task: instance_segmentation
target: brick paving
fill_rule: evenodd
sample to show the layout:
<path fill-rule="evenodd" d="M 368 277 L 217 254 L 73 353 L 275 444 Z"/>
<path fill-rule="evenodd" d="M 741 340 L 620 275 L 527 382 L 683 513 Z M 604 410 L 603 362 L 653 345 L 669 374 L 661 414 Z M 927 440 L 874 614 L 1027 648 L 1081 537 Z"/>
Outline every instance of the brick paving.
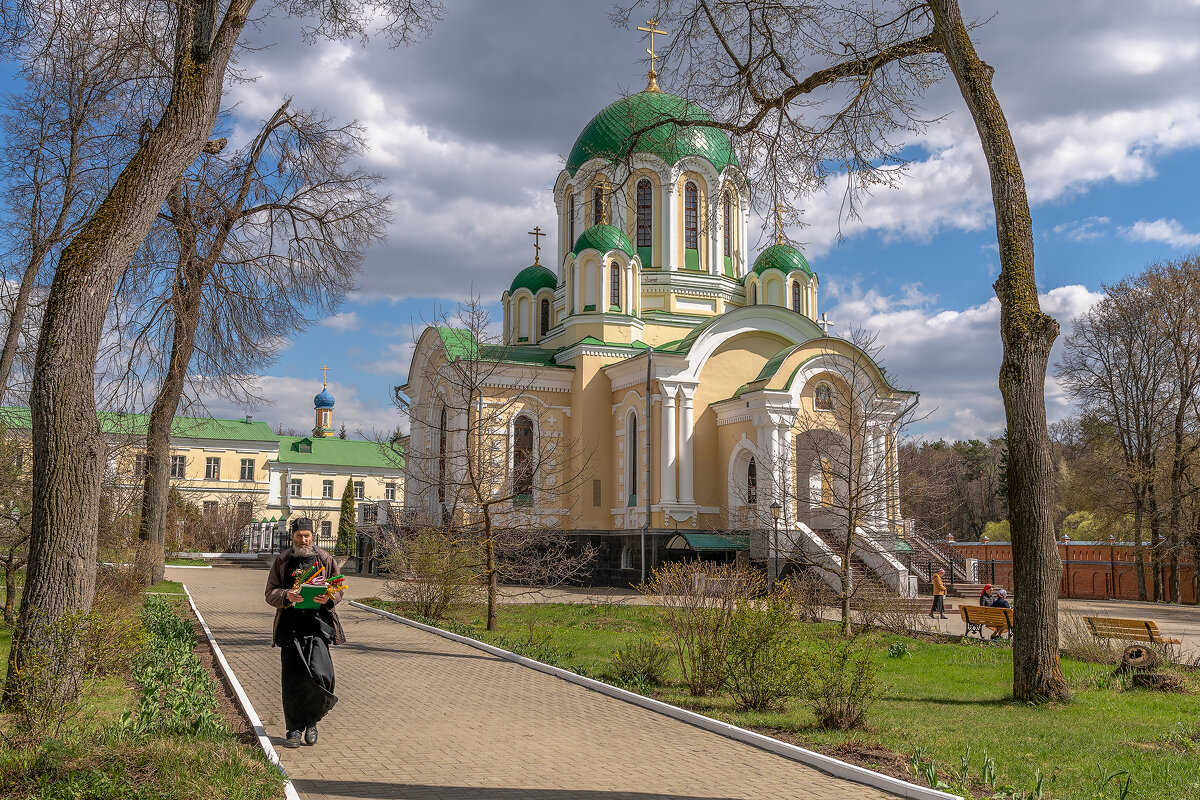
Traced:
<path fill-rule="evenodd" d="M 318 745 L 284 750 L 278 652 L 268 641 L 273 612 L 263 601 L 266 571 L 216 567 L 211 570 L 169 570 L 168 577 L 185 582 L 272 739 L 295 787 L 304 799 L 405 798 L 425 800 L 881 800 L 890 794 L 838 779 L 805 766 L 459 644 L 342 604 L 340 612 L 349 643 L 333 649 L 340 702 L 320 726 Z M 373 594 L 375 581 L 350 577 L 352 597 Z"/>

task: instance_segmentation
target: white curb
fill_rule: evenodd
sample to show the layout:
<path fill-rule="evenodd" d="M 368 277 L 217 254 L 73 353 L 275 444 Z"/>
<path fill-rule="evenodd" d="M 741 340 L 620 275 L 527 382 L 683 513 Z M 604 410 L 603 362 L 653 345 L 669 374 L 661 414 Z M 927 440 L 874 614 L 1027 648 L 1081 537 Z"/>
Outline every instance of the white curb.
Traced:
<path fill-rule="evenodd" d="M 270 762 L 276 766 L 286 778 L 287 774 L 283 767 L 262 723 L 243 688 L 238 680 L 197 607 L 187 588 L 184 584 L 183 589 L 191 607 L 204 631 L 210 645 L 226 677 L 234 691 L 252 727 L 260 745 Z M 286 800 L 302 800 L 289 779 L 284 784 Z"/>
<path fill-rule="evenodd" d="M 399 616 L 352 600 L 350 605 L 475 648 L 580 686 L 773 753 L 839 778 L 862 784 L 913 800 L 964 800 L 959 796 L 921 786 L 844 762 L 810 750 L 653 699 L 525 657 L 479 641 Z"/>

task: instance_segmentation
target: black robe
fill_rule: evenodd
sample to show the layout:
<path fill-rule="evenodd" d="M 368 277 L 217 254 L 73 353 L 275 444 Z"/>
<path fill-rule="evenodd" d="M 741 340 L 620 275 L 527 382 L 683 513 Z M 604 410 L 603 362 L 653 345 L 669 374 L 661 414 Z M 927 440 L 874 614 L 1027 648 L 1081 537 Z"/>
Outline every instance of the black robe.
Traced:
<path fill-rule="evenodd" d="M 286 730 L 302 730 L 319 722 L 337 702 L 338 698 L 334 695 L 335 677 L 329 646 L 334 640 L 335 630 L 331 602 L 316 609 L 300 609 L 289 606 L 282 609 L 275 633 L 275 644 L 281 648 L 281 677 L 283 706 Z M 302 557 L 293 555 L 288 561 L 284 575 L 292 575 L 297 569 L 304 570 L 316 560 L 314 556 Z"/>

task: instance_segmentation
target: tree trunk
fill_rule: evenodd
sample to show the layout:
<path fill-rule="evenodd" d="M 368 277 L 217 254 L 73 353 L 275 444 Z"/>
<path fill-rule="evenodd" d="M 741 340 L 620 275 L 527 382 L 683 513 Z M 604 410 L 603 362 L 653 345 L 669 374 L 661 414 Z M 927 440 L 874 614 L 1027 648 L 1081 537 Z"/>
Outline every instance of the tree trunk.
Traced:
<path fill-rule="evenodd" d="M 1153 570 L 1152 584 L 1154 601 L 1159 602 L 1165 600 L 1164 588 L 1162 577 L 1162 563 L 1163 553 L 1162 541 L 1159 537 L 1160 531 L 1159 518 L 1156 494 L 1152 477 L 1149 482 L 1147 494 L 1148 500 L 1148 506 L 1147 510 L 1150 521 L 1150 537 L 1151 559 Z M 1151 465 L 1148 474 L 1153 475 L 1155 471 Z"/>
<path fill-rule="evenodd" d="M 18 567 L 15 556 L 17 544 L 10 549 L 5 561 L 5 587 L 4 620 L 5 625 L 12 626 L 15 620 L 14 613 L 14 605 L 16 590 L 15 576 Z"/>
<path fill-rule="evenodd" d="M 1022 172 L 1006 119 L 991 85 L 992 69 L 979 58 L 963 24 L 957 0 L 930 0 L 929 4 L 944 53 L 976 125 L 989 168 L 1002 270 L 994 288 L 1000 301 L 1003 354 L 999 383 L 1005 406 L 1009 437 L 1008 487 L 1016 595 L 1020 600 L 1013 613 L 1015 623 L 1013 697 L 1031 702 L 1069 697 L 1058 655 L 1058 586 L 1062 568 L 1054 541 L 1052 492 L 1054 473 L 1045 414 L 1044 382 L 1051 347 L 1058 333 L 1058 323 L 1040 310 L 1035 277 L 1032 225 Z"/>
<path fill-rule="evenodd" d="M 21 280 L 15 303 L 9 314 L 8 326 L 2 351 L 0 351 L 0 403 L 2 403 L 8 389 L 11 372 L 28 308 L 33 286 L 43 259 L 45 258 L 45 251 L 40 249 L 31 256 Z"/>
<path fill-rule="evenodd" d="M 45 306 L 35 362 L 35 379 L 30 398 L 34 457 L 30 551 L 20 616 L 13 636 L 6 687 L 7 698 L 33 649 L 45 646 L 47 625 L 67 613 L 90 610 L 95 590 L 99 499 L 106 454 L 95 405 L 94 371 L 104 320 L 113 289 L 148 232 L 168 192 L 205 145 L 218 114 L 225 68 L 249 9 L 249 1 L 231 3 L 220 28 L 213 31 L 218 7 L 210 0 L 173 4 L 178 17 L 172 92 L 160 121 L 121 173 L 101 205 L 61 254 Z"/>
<path fill-rule="evenodd" d="M 851 599 L 854 589 L 852 582 L 851 562 L 852 548 L 852 538 L 848 533 L 842 553 L 841 578 L 841 622 L 840 629 L 841 635 L 847 637 L 851 635 Z"/>
<path fill-rule="evenodd" d="M 1147 590 L 1145 576 L 1145 565 L 1142 535 L 1144 519 L 1142 498 L 1140 494 L 1135 498 L 1134 521 L 1134 536 L 1137 590 L 1139 601 L 1147 601 Z"/>
<path fill-rule="evenodd" d="M 498 624 L 497 614 L 498 592 L 498 574 L 494 542 L 489 531 L 485 539 L 487 579 L 487 598 L 488 602 L 487 617 L 487 630 L 492 631 L 497 630 Z"/>

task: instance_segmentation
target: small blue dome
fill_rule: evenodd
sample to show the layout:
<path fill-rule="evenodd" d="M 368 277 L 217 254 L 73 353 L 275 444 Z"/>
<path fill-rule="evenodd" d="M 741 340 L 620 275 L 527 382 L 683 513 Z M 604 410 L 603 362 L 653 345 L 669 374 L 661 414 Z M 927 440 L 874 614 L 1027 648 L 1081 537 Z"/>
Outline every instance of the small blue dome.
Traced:
<path fill-rule="evenodd" d="M 324 388 L 321 393 L 314 397 L 314 406 L 318 409 L 329 409 L 334 407 L 335 403 L 334 397 Z"/>

